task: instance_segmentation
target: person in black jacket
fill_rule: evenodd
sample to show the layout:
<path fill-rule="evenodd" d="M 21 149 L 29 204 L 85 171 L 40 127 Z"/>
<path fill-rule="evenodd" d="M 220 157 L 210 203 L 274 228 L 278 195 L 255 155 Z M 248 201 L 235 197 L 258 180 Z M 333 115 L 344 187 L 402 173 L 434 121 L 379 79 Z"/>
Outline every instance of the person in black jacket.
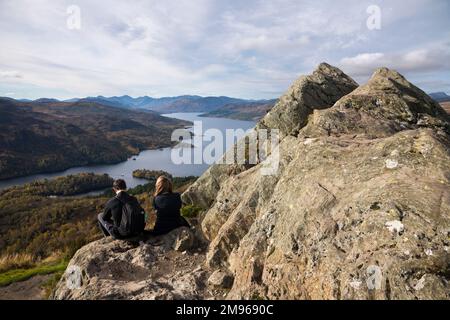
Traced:
<path fill-rule="evenodd" d="M 113 190 L 116 196 L 112 198 L 106 203 L 104 211 L 98 215 L 98 219 L 99 225 L 101 230 L 105 236 L 111 236 L 115 239 L 125 239 L 127 236 L 127 230 L 121 230 L 121 226 L 122 212 L 123 203 L 127 203 L 131 201 L 137 201 L 135 197 L 129 195 L 126 191 L 127 188 L 125 180 L 119 179 L 114 181 L 113 186 Z"/>
<path fill-rule="evenodd" d="M 157 216 L 154 229 L 149 233 L 152 235 L 162 235 L 168 233 L 173 230 L 180 227 L 190 227 L 189 223 L 181 216 L 180 211 L 182 204 L 181 198 L 179 193 L 174 193 L 173 191 L 172 182 L 166 176 L 160 176 L 157 180 L 155 190 L 153 204 Z"/>

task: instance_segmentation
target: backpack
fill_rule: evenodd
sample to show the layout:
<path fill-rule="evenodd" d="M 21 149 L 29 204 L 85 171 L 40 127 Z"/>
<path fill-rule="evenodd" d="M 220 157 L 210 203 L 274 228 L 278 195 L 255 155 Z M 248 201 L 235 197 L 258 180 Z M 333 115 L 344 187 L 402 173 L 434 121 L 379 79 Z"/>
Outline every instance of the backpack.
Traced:
<path fill-rule="evenodd" d="M 119 230 L 123 236 L 132 236 L 137 235 L 143 232 L 145 228 L 145 211 L 140 205 L 136 198 L 132 197 L 126 202 L 116 197 L 122 204 L 122 216 Z"/>

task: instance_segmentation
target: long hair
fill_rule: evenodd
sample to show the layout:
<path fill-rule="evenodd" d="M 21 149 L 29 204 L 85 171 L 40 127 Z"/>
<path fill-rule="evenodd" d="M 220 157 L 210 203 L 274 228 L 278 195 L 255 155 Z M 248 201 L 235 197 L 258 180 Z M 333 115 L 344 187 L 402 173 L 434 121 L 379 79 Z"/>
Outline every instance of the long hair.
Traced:
<path fill-rule="evenodd" d="M 155 197 L 162 194 L 167 193 L 173 193 L 173 188 L 171 180 L 165 176 L 161 176 L 157 179 L 155 187 L 155 191 L 154 195 Z"/>

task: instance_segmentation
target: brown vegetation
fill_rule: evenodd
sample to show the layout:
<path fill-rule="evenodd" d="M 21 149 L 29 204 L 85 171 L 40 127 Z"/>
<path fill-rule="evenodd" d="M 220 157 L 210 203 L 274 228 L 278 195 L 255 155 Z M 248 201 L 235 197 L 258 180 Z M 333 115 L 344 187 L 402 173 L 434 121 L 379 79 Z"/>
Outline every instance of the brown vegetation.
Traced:
<path fill-rule="evenodd" d="M 450 102 L 442 102 L 441 105 L 444 109 L 445 110 L 449 113 L 450 113 Z"/>

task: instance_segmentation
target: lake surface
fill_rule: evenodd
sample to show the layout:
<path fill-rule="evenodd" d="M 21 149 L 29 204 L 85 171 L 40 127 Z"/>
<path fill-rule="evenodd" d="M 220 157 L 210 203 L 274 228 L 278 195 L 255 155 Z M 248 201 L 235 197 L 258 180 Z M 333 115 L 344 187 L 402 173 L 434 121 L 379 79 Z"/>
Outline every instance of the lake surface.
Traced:
<path fill-rule="evenodd" d="M 133 178 L 132 172 L 138 169 L 163 170 L 177 177 L 192 176 L 199 176 L 206 171 L 209 166 L 207 163 L 195 164 L 175 164 L 172 160 L 172 156 L 173 148 L 165 148 L 157 150 L 151 150 L 143 151 L 138 155 L 129 158 L 127 161 L 112 165 L 103 165 L 76 167 L 61 172 L 46 174 L 40 174 L 0 181 L 0 190 L 13 186 L 25 184 L 36 180 L 47 179 L 81 173 L 107 174 L 115 179 L 124 179 L 130 188 L 147 183 L 147 180 Z M 247 130 L 255 126 L 255 122 L 251 121 L 243 121 L 221 118 L 199 117 L 200 113 L 175 113 L 171 114 L 165 114 L 164 116 L 193 122 L 200 121 L 204 132 L 209 129 L 217 129 L 225 135 L 226 129 L 240 129 Z M 195 142 L 185 138 L 182 149 L 174 149 L 178 152 L 189 152 L 193 153 L 200 148 L 203 150 L 211 143 L 209 141 L 203 142 L 200 146 Z M 217 154 L 214 158 L 219 158 L 222 154 Z M 192 143 L 195 148 L 190 148 Z M 188 128 L 191 132 L 193 128 Z"/>

